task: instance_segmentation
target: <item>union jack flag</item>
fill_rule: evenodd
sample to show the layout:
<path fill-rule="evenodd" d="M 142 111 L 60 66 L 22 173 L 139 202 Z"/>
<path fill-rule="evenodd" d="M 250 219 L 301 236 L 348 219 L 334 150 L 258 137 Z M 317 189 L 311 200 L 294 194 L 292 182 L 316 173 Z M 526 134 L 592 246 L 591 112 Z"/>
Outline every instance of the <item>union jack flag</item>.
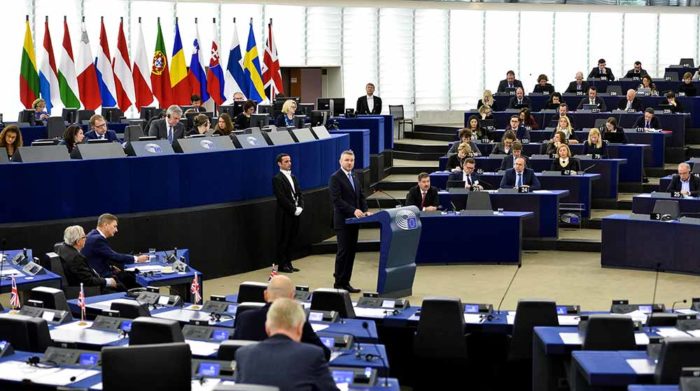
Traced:
<path fill-rule="evenodd" d="M 16 283 L 14 276 L 12 276 L 11 281 L 11 291 L 10 306 L 14 309 L 18 309 L 21 307 L 20 300 Z"/>
<path fill-rule="evenodd" d="M 191 292 L 194 296 L 194 304 L 199 304 L 202 299 L 200 292 L 200 285 L 198 281 L 198 277 L 197 273 L 195 273 L 194 278 L 191 285 Z"/>
<path fill-rule="evenodd" d="M 81 321 L 85 321 L 86 311 L 86 304 L 83 286 L 83 282 L 80 285 L 80 290 L 78 299 L 78 303 L 81 310 Z"/>
<path fill-rule="evenodd" d="M 268 282 L 274 277 L 278 274 L 278 265 L 273 263 L 272 268 L 269 278 L 268 277 Z"/>

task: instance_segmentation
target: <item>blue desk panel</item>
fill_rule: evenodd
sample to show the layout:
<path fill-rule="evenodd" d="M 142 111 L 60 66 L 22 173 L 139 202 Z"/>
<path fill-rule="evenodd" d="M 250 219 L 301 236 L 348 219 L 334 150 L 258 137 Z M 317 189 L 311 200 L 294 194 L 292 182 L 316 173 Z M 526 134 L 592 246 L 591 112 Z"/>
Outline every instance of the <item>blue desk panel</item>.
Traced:
<path fill-rule="evenodd" d="M 348 134 L 350 139 L 350 149 L 352 149 L 355 155 L 355 169 L 370 168 L 370 131 L 367 129 L 343 129 L 341 130 L 331 130 L 330 134 Z"/>
<path fill-rule="evenodd" d="M 393 149 L 394 129 L 394 117 L 391 115 L 359 115 L 358 118 L 383 118 L 384 122 L 384 149 Z"/>
<path fill-rule="evenodd" d="M 19 291 L 24 291 L 33 289 L 34 287 L 43 286 L 51 287 L 61 289 L 61 277 L 45 268 L 38 274 L 34 276 L 28 275 L 23 272 L 21 267 L 14 265 L 11 261 L 13 257 L 24 250 L 18 249 L 20 250 L 5 250 L 6 261 L 3 264 L 3 270 L 15 269 L 23 274 L 14 278 Z M 7 293 L 11 291 L 12 281 L 8 276 L 4 278 L 0 278 L 0 293 Z M 29 261 L 33 260 L 33 254 L 31 249 L 27 249 L 27 257 Z"/>
<path fill-rule="evenodd" d="M 650 194 L 640 194 L 633 197 L 632 206 L 632 212 L 636 214 L 650 214 L 653 210 L 653 208 L 657 200 L 662 199 L 677 201 L 679 204 L 681 214 L 690 217 L 700 217 L 700 198 L 695 197 L 691 198 L 652 198 Z"/>
<path fill-rule="evenodd" d="M 505 212 L 501 214 L 483 215 L 471 215 L 467 212 L 446 214 L 422 212 L 421 217 L 422 229 L 416 257 L 416 264 L 480 263 L 521 263 L 522 221 L 533 216 L 533 212 Z"/>
<path fill-rule="evenodd" d="M 629 391 L 678 391 L 680 390 L 679 386 L 675 385 L 629 385 L 627 389 Z"/>
<path fill-rule="evenodd" d="M 353 118 L 337 117 L 332 118 L 337 121 L 340 130 L 347 129 L 369 129 L 370 133 L 370 154 L 378 154 L 383 152 L 385 148 L 385 118 L 380 116 L 366 117 L 362 116 Z"/>
<path fill-rule="evenodd" d="M 298 178 L 302 189 L 325 187 L 331 174 L 337 170 L 340 153 L 349 148 L 349 135 L 334 135 L 328 139 L 286 145 L 205 153 L 179 154 L 164 156 L 120 158 L 39 163 L 21 163 L 0 165 L 0 175 L 14 180 L 0 182 L 0 193 L 10 194 L 20 187 L 24 195 L 23 202 L 0 205 L 0 223 L 37 221 L 92 216 L 109 211 L 116 214 L 153 211 L 239 201 L 272 196 L 272 177 L 279 171 L 274 159 L 281 151 L 290 154 L 293 160 L 293 171 Z"/>
<path fill-rule="evenodd" d="M 572 362 L 577 374 L 591 387 L 619 387 L 637 383 L 649 383 L 653 382 L 653 375 L 638 375 L 626 362 L 627 359 L 645 359 L 648 357 L 646 351 L 574 351 L 572 354 Z"/>

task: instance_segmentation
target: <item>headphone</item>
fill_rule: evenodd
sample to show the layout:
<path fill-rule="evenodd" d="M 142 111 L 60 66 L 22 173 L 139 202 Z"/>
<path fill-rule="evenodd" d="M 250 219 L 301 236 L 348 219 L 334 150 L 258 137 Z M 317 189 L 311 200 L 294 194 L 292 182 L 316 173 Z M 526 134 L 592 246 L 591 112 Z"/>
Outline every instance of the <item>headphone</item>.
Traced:
<path fill-rule="evenodd" d="M 26 364 L 32 367 L 41 368 L 55 368 L 59 366 L 56 362 L 48 360 L 42 363 L 40 357 L 36 356 L 32 356 L 27 359 Z"/>
<path fill-rule="evenodd" d="M 377 360 L 378 356 L 374 354 L 370 353 L 368 353 L 364 354 L 359 351 L 358 350 L 355 354 L 355 356 L 356 358 L 364 360 L 368 362 L 372 362 L 376 360 Z"/>

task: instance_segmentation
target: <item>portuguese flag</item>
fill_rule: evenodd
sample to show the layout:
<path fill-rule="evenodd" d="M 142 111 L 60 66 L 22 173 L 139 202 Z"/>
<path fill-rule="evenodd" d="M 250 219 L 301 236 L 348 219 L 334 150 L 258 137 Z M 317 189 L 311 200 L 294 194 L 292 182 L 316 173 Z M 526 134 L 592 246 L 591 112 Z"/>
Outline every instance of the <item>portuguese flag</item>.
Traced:
<path fill-rule="evenodd" d="M 32 108 L 32 104 L 39 96 L 39 78 L 37 70 L 35 54 L 29 21 L 29 17 L 27 15 L 26 22 L 26 27 L 23 48 L 21 63 L 20 80 L 20 99 L 23 105 L 28 109 Z"/>
<path fill-rule="evenodd" d="M 152 61 L 151 77 L 152 91 L 158 100 L 160 108 L 166 108 L 173 102 L 172 95 L 172 90 L 168 66 L 168 61 L 162 34 L 159 17 L 158 19 L 157 28 L 157 37 L 155 49 Z"/>

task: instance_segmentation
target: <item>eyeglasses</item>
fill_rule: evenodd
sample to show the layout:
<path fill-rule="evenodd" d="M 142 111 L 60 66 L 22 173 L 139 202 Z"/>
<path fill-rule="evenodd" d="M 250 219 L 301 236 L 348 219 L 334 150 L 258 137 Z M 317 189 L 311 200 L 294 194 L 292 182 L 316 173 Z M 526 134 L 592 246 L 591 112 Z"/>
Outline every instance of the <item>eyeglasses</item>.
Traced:
<path fill-rule="evenodd" d="M 105 123 L 101 123 L 103 124 L 95 124 L 94 126 L 97 128 L 102 128 L 107 126 L 107 124 Z"/>

